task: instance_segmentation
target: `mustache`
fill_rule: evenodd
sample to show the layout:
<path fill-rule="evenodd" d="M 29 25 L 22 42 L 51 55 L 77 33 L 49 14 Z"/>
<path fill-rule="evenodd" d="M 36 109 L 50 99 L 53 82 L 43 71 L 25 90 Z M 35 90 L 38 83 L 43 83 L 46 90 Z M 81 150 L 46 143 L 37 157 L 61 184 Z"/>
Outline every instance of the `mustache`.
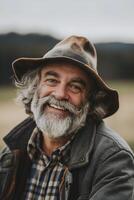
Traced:
<path fill-rule="evenodd" d="M 53 96 L 46 96 L 48 97 L 44 97 L 37 100 L 39 101 L 37 103 L 40 108 L 41 111 L 43 111 L 45 107 L 45 106 L 53 104 L 54 105 L 62 108 L 68 111 L 72 114 L 78 114 L 80 113 L 82 109 L 75 106 L 69 102 L 64 100 L 58 100 Z"/>

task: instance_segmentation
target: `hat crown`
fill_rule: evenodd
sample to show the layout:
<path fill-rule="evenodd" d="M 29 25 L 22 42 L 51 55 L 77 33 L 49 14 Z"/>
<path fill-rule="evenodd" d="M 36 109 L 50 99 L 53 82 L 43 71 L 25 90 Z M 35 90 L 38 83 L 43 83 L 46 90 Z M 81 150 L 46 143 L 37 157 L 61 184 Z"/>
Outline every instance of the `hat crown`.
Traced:
<path fill-rule="evenodd" d="M 95 48 L 93 44 L 86 39 L 88 38 L 77 36 L 72 36 L 68 38 L 67 38 L 60 42 L 56 45 L 55 46 L 52 50 L 48 51 L 44 56 L 44 58 L 61 57 L 65 57 L 74 60 L 83 64 L 89 65 L 90 67 L 97 71 L 97 56 Z"/>

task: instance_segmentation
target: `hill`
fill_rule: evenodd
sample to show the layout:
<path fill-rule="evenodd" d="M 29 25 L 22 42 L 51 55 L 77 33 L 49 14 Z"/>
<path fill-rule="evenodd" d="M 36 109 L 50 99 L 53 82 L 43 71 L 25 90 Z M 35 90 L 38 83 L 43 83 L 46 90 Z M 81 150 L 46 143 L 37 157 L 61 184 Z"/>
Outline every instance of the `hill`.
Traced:
<path fill-rule="evenodd" d="M 0 85 L 6 85 L 11 84 L 12 80 L 11 79 L 12 75 L 11 64 L 16 58 L 23 57 L 41 57 L 59 41 L 59 40 L 48 35 L 31 34 L 23 35 L 18 34 L 14 33 L 8 33 L 10 34 L 6 34 L 0 35 L 0 75 L 1 73 Z M 96 44 L 95 45 L 97 50 L 98 56 L 98 68 L 99 72 L 105 80 L 106 79 L 134 79 L 134 44 L 116 43 L 98 43 Z"/>

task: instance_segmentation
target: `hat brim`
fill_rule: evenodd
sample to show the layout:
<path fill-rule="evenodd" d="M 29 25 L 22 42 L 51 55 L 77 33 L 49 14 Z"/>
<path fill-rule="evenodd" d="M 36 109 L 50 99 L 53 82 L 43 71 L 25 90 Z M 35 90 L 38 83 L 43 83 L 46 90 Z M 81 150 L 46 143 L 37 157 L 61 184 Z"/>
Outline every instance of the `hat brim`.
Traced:
<path fill-rule="evenodd" d="M 21 84 L 21 80 L 24 74 L 25 74 L 29 71 L 31 71 L 40 67 L 41 66 L 46 66 L 44 65 L 50 62 L 54 62 L 63 60 L 65 61 L 72 62 L 75 64 L 79 65 L 85 70 L 90 73 L 94 80 L 96 81 L 97 85 L 100 89 L 101 90 L 106 92 L 107 96 L 107 97 L 106 101 L 110 101 L 109 106 L 110 109 L 104 117 L 105 118 L 113 114 L 118 110 L 119 106 L 119 101 L 118 92 L 107 85 L 95 70 L 88 65 L 81 62 L 77 60 L 73 59 L 69 57 L 61 56 L 63 57 L 58 57 L 40 58 L 25 58 L 25 57 L 17 59 L 12 63 L 13 73 L 14 71 L 14 77 L 16 81 L 17 82 Z"/>

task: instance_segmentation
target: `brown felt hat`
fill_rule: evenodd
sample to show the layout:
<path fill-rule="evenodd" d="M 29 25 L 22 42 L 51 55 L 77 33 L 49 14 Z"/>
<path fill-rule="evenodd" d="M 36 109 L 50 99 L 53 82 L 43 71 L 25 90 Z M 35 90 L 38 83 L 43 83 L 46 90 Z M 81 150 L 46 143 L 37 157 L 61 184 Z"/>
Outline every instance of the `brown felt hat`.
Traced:
<path fill-rule="evenodd" d="M 24 74 L 35 69 L 36 69 L 42 65 L 43 65 L 44 67 L 45 63 L 52 62 L 56 62 L 62 60 L 66 61 L 67 62 L 72 62 L 88 72 L 89 72 L 89 78 L 92 77 L 95 81 L 98 88 L 98 92 L 103 92 L 105 95 L 97 100 L 96 99 L 99 108 L 104 110 L 105 115 L 104 113 L 103 119 L 111 115 L 117 111 L 119 107 L 119 102 L 118 95 L 117 91 L 111 88 L 104 82 L 100 76 L 97 71 L 97 56 L 96 51 L 94 46 L 87 38 L 79 36 L 71 36 L 63 40 L 56 45 L 42 57 L 40 58 L 20 58 L 15 60 L 12 64 L 15 80 L 19 83 L 21 83 L 21 80 Z"/>

